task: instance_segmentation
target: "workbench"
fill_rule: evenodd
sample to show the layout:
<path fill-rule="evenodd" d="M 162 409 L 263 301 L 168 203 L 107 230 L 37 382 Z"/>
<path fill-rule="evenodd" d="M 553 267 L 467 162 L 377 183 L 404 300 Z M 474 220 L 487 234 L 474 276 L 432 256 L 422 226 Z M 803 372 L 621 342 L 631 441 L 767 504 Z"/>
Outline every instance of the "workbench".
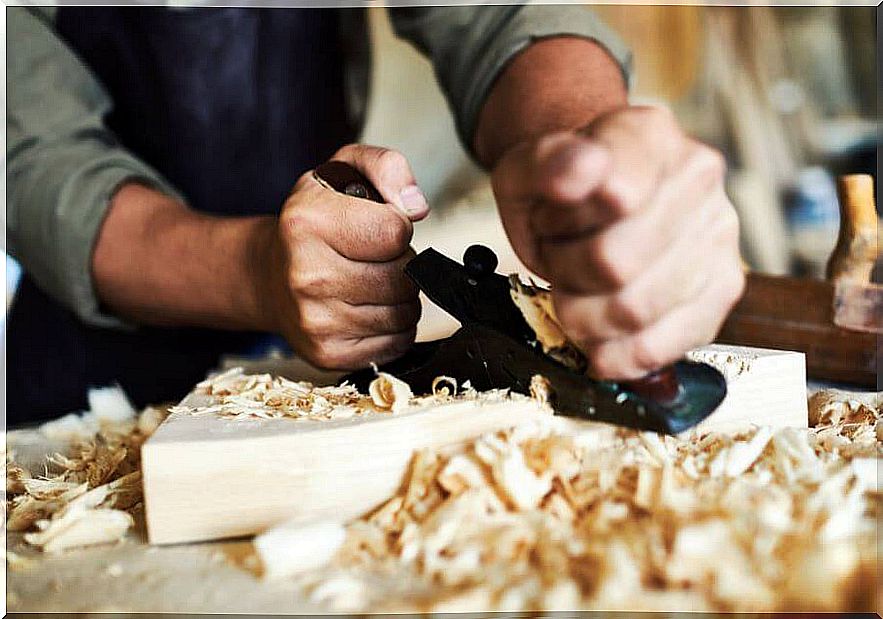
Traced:
<path fill-rule="evenodd" d="M 15 559 L 7 564 L 7 610 L 21 612 L 147 612 L 220 613 L 306 613 L 328 611 L 317 607 L 301 596 L 294 582 L 284 579 L 261 579 L 262 568 L 250 539 L 159 547 L 146 545 L 143 512 L 135 509 L 136 526 L 118 544 L 73 550 L 56 556 L 44 554 L 23 542 L 22 533 L 7 533 L 7 551 L 14 553 Z M 36 430 L 15 430 L 7 435 L 7 449 L 15 452 L 17 461 L 34 468 L 48 454 L 64 446 L 46 439 Z M 684 607 L 674 607 L 669 610 L 692 610 Z"/>

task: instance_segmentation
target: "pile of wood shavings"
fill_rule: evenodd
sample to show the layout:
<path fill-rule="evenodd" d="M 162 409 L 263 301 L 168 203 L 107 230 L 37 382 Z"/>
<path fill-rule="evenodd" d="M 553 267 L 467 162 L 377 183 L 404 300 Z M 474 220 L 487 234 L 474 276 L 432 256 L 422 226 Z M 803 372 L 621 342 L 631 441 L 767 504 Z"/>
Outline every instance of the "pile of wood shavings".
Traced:
<path fill-rule="evenodd" d="M 480 394 L 467 382 L 460 387 L 452 377 L 439 376 L 434 380 L 431 394 L 415 397 L 407 383 L 389 374 L 377 371 L 376 377 L 369 386 L 368 394 L 361 394 L 354 385 L 316 386 L 309 382 L 292 380 L 268 374 L 246 374 L 242 368 L 236 367 L 199 383 L 193 392 L 197 395 L 210 397 L 206 404 L 194 405 L 183 404 L 169 408 L 170 412 L 194 415 L 212 415 L 230 419 L 261 418 L 265 419 L 288 418 L 299 420 L 322 421 L 338 420 L 374 413 L 398 413 L 414 407 L 443 403 L 457 397 L 461 399 L 476 398 Z M 484 400 L 508 396 L 508 389 L 481 393 Z"/>
<path fill-rule="evenodd" d="M 55 454 L 47 458 L 42 474 L 37 475 L 14 462 L 14 454 L 7 452 L 5 470 L 7 499 L 4 512 L 8 531 L 25 531 L 24 541 L 49 553 L 58 553 L 73 548 L 120 541 L 134 524 L 132 513 L 141 507 L 142 494 L 140 464 L 140 447 L 166 416 L 166 409 L 148 407 L 138 415 L 99 424 L 95 434 L 88 438 L 76 438 L 67 454 Z M 7 561 L 13 566 L 19 558 L 12 553 L 7 553 Z"/>
<path fill-rule="evenodd" d="M 711 434 L 679 438 L 620 430 L 613 443 L 597 441 L 593 432 L 562 436 L 538 425 L 487 435 L 453 449 L 416 454 L 403 490 L 368 517 L 350 523 L 331 564 L 297 578 L 307 597 L 337 612 L 600 609 L 764 611 L 811 610 L 867 610 L 875 607 L 875 519 L 883 514 L 876 477 L 881 455 L 881 394 L 862 402 L 826 393 L 812 397 L 810 406 L 816 426 L 810 430 L 755 428 L 738 435 Z"/>

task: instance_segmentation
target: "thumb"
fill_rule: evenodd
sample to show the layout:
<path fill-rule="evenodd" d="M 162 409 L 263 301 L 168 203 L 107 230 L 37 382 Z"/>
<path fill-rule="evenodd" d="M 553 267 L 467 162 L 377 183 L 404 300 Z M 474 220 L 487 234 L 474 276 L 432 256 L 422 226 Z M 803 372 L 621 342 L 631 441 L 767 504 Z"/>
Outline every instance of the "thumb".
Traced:
<path fill-rule="evenodd" d="M 343 146 L 331 159 L 344 161 L 352 165 L 369 179 L 386 201 L 399 209 L 410 221 L 419 221 L 428 216 L 430 209 L 427 201 L 415 178 L 407 159 L 401 152 L 387 148 L 358 144 Z"/>

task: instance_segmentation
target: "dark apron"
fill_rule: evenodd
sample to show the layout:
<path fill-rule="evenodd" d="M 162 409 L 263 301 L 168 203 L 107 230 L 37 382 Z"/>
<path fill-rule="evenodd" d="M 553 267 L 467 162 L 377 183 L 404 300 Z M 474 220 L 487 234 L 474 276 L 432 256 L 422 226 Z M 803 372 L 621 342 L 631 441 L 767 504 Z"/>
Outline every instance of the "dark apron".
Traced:
<path fill-rule="evenodd" d="M 149 7 L 62 8 L 58 9 L 57 26 L 59 33 L 105 86 L 115 105 L 105 121 L 124 146 L 159 171 L 184 194 L 193 209 L 224 215 L 276 214 L 299 175 L 329 157 L 341 145 L 355 138 L 355 129 L 346 125 L 343 62 L 338 30 L 338 14 L 334 10 L 232 8 L 179 10 Z M 179 399 L 227 353 L 250 354 L 265 348 L 269 335 L 202 329 L 141 328 L 129 332 L 89 327 L 39 289 L 25 273 L 10 311 L 7 332 L 7 421 L 12 425 L 87 408 L 87 388 L 119 383 L 136 406 Z"/>

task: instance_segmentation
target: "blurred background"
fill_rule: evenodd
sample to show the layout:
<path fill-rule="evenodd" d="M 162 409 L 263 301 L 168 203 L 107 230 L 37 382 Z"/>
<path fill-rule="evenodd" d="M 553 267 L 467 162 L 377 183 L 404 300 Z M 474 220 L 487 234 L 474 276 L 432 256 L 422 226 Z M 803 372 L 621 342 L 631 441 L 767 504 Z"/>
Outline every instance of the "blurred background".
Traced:
<path fill-rule="evenodd" d="M 767 7 L 633 6 L 609 5 L 592 7 L 631 45 L 636 65 L 632 101 L 670 105 L 690 133 L 723 151 L 729 163 L 727 189 L 741 216 L 744 260 L 754 269 L 770 273 L 820 276 L 836 238 L 839 216 L 833 177 L 842 172 L 876 173 L 876 151 L 879 143 L 875 19 L 874 7 Z M 501 271 L 522 270 L 503 235 L 486 175 L 474 165 L 456 140 L 454 126 L 428 62 L 406 43 L 395 38 L 384 9 L 369 8 L 374 49 L 374 69 L 368 121 L 361 141 L 397 148 L 407 155 L 434 211 L 428 220 L 418 225 L 414 244 L 418 250 L 430 245 L 458 259 L 467 245 L 479 241 L 492 247 L 501 258 Z M 7 258 L 7 303 L 17 282 L 17 266 Z"/>

